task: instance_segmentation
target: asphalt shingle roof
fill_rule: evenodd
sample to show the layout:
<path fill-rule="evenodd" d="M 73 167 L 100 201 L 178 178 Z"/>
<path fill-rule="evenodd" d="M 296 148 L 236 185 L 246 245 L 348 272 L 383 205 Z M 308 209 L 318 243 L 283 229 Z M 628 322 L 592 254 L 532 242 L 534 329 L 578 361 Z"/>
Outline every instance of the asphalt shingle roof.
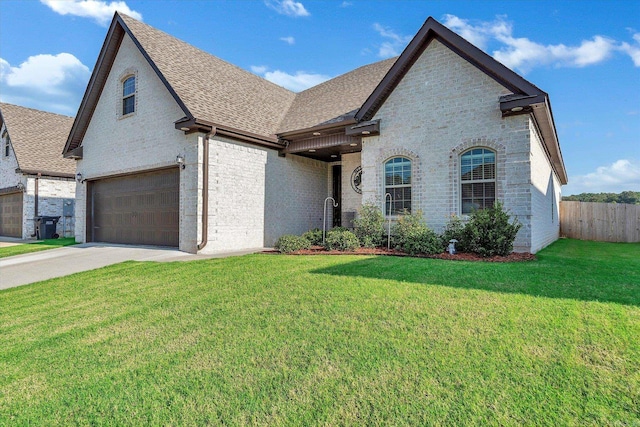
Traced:
<path fill-rule="evenodd" d="M 278 133 L 311 127 L 357 109 L 364 103 L 394 63 L 396 58 L 386 60 L 361 67 L 297 94 L 192 46 L 174 37 L 123 14 L 118 14 L 193 116 L 199 119 L 259 135 L 271 137 Z"/>
<path fill-rule="evenodd" d="M 8 132 L 20 169 L 30 171 L 69 174 L 75 174 L 76 165 L 74 160 L 63 158 L 62 152 L 73 123 L 74 119 L 71 117 L 0 102 L 0 111 Z"/>

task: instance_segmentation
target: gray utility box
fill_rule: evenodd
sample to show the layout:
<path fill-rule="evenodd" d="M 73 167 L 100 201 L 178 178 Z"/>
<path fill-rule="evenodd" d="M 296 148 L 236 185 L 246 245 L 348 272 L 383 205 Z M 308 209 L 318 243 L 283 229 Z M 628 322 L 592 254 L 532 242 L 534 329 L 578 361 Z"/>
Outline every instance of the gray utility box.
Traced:
<path fill-rule="evenodd" d="M 63 199 L 63 216 L 66 217 L 70 217 L 74 216 L 75 199 Z"/>
<path fill-rule="evenodd" d="M 37 230 L 37 239 L 51 239 L 59 237 L 56 233 L 56 225 L 60 218 L 60 216 L 39 216 L 35 218 Z"/>

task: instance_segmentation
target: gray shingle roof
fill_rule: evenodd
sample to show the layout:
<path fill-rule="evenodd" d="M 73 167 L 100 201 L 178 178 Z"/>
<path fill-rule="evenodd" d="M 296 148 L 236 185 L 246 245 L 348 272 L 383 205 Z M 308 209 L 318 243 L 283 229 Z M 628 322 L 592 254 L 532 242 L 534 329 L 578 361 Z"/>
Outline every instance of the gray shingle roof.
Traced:
<path fill-rule="evenodd" d="M 222 60 L 128 16 L 120 14 L 121 18 L 193 116 L 199 119 L 264 136 L 272 137 L 277 133 L 311 127 L 359 108 L 373 91 L 393 64 L 396 58 L 391 59 L 364 66 L 311 88 L 297 94 Z"/>
<path fill-rule="evenodd" d="M 0 112 L 5 123 L 11 142 L 14 151 L 18 161 L 19 168 L 26 171 L 43 172 L 58 174 L 75 174 L 76 165 L 74 160 L 63 158 L 62 153 L 64 147 L 74 119 L 70 117 L 0 102 Z"/>
<path fill-rule="evenodd" d="M 295 93 L 288 90 L 177 39 L 176 38 L 125 15 L 119 15 L 193 116 L 199 119 L 264 136 L 273 136 L 295 97 Z"/>
<path fill-rule="evenodd" d="M 279 127 L 278 133 L 307 128 L 323 123 L 357 109 L 361 107 L 377 86 L 398 58 L 392 58 L 386 60 L 363 66 L 299 93 L 296 97 Z"/>

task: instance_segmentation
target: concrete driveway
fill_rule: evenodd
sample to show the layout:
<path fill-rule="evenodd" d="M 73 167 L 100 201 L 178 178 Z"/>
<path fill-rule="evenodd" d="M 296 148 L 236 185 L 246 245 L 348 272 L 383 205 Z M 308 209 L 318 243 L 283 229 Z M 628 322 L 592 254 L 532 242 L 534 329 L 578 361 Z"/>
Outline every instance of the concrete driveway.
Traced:
<path fill-rule="evenodd" d="M 153 261 L 160 262 L 197 260 L 242 255 L 261 251 L 262 248 L 237 252 L 230 252 L 211 255 L 196 255 L 185 253 L 173 248 L 131 246 L 110 244 L 87 243 L 9 257 L 0 259 L 0 290 L 85 271 L 91 270 L 118 263 L 131 260 L 138 261 Z"/>

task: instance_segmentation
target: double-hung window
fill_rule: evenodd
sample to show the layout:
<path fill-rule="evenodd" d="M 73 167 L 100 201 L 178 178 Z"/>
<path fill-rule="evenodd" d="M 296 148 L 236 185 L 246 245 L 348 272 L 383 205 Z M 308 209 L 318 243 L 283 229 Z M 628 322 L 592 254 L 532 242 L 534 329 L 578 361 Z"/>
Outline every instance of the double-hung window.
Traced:
<path fill-rule="evenodd" d="M 394 157 L 385 162 L 384 169 L 385 211 L 385 215 L 398 215 L 403 213 L 404 211 L 411 212 L 411 208 L 412 190 L 411 192 L 412 175 L 411 160 L 404 157 Z M 387 196 L 388 193 L 391 197 Z"/>
<path fill-rule="evenodd" d="M 122 116 L 127 115 L 135 112 L 135 92 L 136 80 L 135 76 L 130 76 L 123 81 L 123 87 L 122 110 Z"/>
<path fill-rule="evenodd" d="M 469 214 L 476 210 L 492 207 L 495 202 L 496 196 L 496 153 L 490 149 L 482 148 L 475 148 L 462 153 L 460 161 L 461 201 L 461 206 L 462 214 Z"/>

